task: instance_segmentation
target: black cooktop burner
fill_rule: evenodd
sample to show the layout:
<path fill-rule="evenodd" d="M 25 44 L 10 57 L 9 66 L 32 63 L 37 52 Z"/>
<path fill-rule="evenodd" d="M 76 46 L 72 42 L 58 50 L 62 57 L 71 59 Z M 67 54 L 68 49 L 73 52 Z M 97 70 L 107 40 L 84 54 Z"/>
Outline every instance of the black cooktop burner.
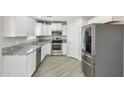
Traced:
<path fill-rule="evenodd" d="M 52 40 L 52 43 L 62 43 L 62 40 Z"/>

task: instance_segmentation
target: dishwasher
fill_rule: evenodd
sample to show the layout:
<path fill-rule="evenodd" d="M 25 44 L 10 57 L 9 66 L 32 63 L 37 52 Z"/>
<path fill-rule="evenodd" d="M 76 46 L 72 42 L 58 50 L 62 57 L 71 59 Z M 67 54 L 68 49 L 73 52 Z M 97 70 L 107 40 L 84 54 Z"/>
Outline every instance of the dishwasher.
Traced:
<path fill-rule="evenodd" d="M 40 66 L 41 60 L 41 47 L 37 49 L 36 52 L 36 68 L 38 68 L 39 64 Z"/>

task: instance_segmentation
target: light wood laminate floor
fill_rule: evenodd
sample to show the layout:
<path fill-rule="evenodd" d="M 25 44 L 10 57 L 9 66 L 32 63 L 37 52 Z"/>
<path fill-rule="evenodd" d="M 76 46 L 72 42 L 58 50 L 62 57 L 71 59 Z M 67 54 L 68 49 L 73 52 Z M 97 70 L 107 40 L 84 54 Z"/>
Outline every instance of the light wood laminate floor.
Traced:
<path fill-rule="evenodd" d="M 65 56 L 46 56 L 46 57 L 43 62 L 39 67 L 33 76 L 36 77 L 83 77 L 84 75 L 81 68 L 81 62 L 76 59 Z"/>

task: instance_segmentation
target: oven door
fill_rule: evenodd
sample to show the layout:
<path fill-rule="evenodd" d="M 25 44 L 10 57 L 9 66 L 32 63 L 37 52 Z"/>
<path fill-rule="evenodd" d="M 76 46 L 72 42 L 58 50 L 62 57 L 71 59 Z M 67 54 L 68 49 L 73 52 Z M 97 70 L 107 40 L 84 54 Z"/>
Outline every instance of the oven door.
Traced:
<path fill-rule="evenodd" d="M 62 43 L 58 44 L 60 43 L 52 43 L 52 55 L 62 55 Z"/>
<path fill-rule="evenodd" d="M 87 77 L 94 77 L 95 75 L 95 65 L 88 62 L 82 58 L 82 69 L 84 73 Z"/>
<path fill-rule="evenodd" d="M 52 50 L 62 50 L 62 44 L 59 44 L 55 43 L 57 44 L 52 44 Z"/>

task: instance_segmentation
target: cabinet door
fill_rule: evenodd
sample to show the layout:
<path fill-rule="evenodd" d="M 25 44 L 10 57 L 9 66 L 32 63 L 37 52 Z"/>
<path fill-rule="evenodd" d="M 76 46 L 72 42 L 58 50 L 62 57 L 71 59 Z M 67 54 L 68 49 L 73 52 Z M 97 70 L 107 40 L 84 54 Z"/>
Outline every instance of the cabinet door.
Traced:
<path fill-rule="evenodd" d="M 66 36 L 67 34 L 67 25 L 63 25 L 62 34 L 62 35 Z"/>
<path fill-rule="evenodd" d="M 49 24 L 47 25 L 48 29 L 47 33 L 48 31 L 48 34 L 46 35 L 51 36 L 52 36 L 52 26 L 53 25 Z"/>
<path fill-rule="evenodd" d="M 44 44 L 41 48 L 41 63 L 43 61 L 46 55 L 46 46 Z"/>
<path fill-rule="evenodd" d="M 63 55 L 67 55 L 67 44 L 65 43 L 63 43 Z"/>
<path fill-rule="evenodd" d="M 17 77 L 21 77 L 26 76 L 26 56 L 3 56 L 2 60 L 3 60 L 2 70 L 3 76 L 11 77 L 12 76 Z"/>
<path fill-rule="evenodd" d="M 32 76 L 32 75 L 36 69 L 36 51 L 33 52 L 28 55 L 27 56 L 27 76 Z"/>
<path fill-rule="evenodd" d="M 9 16 L 7 17 L 3 17 L 3 36 L 5 37 L 14 36 L 14 30 L 15 32 L 14 25 L 14 20 L 13 22 L 14 18 L 15 17 Z"/>
<path fill-rule="evenodd" d="M 37 30 L 37 23 L 34 19 L 34 29 L 33 27 L 34 31 L 34 35 L 36 36 Z"/>
<path fill-rule="evenodd" d="M 62 23 L 52 23 L 52 30 L 55 31 L 61 31 L 62 29 Z"/>
<path fill-rule="evenodd" d="M 51 43 L 49 43 L 44 46 L 46 46 L 45 49 L 46 47 L 45 51 L 46 49 L 46 54 L 49 55 L 51 54 Z"/>
<path fill-rule="evenodd" d="M 41 36 L 42 34 L 42 23 L 36 23 L 36 28 L 35 32 L 36 36 Z"/>
<path fill-rule="evenodd" d="M 62 23 L 58 23 L 57 25 L 57 29 L 58 31 L 62 31 Z"/>
<path fill-rule="evenodd" d="M 34 34 L 34 23 L 32 18 L 28 17 L 28 27 L 27 25 L 28 36 L 33 36 Z"/>
<path fill-rule="evenodd" d="M 48 34 L 48 28 L 47 24 L 41 24 L 43 25 L 42 32 L 42 36 L 47 36 Z"/>
<path fill-rule="evenodd" d="M 27 17 L 21 16 L 16 17 L 18 16 L 6 16 L 8 17 L 3 17 L 3 33 L 4 37 L 15 37 L 20 36 L 18 37 L 23 36 L 27 36 Z"/>
<path fill-rule="evenodd" d="M 41 61 L 43 61 L 46 55 L 51 55 L 51 43 L 50 43 L 43 45 L 41 48 Z"/>
<path fill-rule="evenodd" d="M 15 26 L 15 36 L 27 36 L 27 17 L 23 16 L 16 16 L 15 18 L 14 16 Z"/>

